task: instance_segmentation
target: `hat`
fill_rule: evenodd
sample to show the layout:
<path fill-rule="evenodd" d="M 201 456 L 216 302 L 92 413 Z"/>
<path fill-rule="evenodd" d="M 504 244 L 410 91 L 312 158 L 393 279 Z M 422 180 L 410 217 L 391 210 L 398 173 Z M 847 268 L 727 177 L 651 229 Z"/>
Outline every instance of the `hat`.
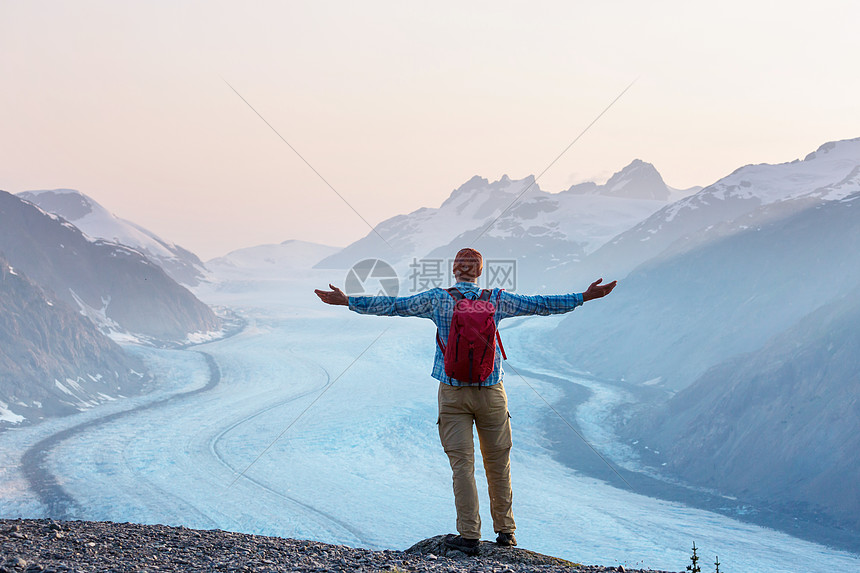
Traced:
<path fill-rule="evenodd" d="M 453 265 L 455 269 L 459 262 L 468 262 L 477 264 L 478 272 L 479 276 L 483 269 L 483 259 L 481 254 L 477 250 L 470 248 L 464 248 L 457 252 Z"/>

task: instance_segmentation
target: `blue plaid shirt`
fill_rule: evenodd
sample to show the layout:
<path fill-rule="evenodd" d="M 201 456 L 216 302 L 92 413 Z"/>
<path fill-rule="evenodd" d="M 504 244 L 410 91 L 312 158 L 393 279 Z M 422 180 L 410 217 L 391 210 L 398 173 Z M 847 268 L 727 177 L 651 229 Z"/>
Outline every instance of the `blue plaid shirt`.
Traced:
<path fill-rule="evenodd" d="M 442 340 L 447 341 L 456 300 L 445 289 L 436 288 L 407 297 L 373 296 L 348 296 L 350 309 L 358 313 L 385 316 L 419 317 L 431 319 L 436 325 Z M 490 301 L 496 305 L 495 320 L 497 328 L 500 320 L 504 318 L 531 315 L 545 315 L 566 313 L 583 304 L 582 294 L 575 293 L 562 295 L 523 295 L 510 293 L 499 289 L 493 289 Z M 436 343 L 436 348 L 432 377 L 452 386 L 463 386 L 460 382 L 447 376 L 444 370 L 444 355 Z M 481 385 L 488 386 L 496 384 L 503 379 L 504 372 L 501 365 L 501 356 L 497 341 L 493 373 Z M 482 289 L 472 282 L 459 282 L 454 285 L 468 298 L 475 299 L 479 297 Z"/>

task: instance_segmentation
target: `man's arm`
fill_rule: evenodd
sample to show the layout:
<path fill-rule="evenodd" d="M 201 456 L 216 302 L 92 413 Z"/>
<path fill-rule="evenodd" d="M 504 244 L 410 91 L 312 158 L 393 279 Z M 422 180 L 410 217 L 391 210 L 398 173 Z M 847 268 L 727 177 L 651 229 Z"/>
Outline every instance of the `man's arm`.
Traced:
<path fill-rule="evenodd" d="M 616 287 L 617 280 L 601 286 L 602 279 L 598 279 L 584 292 L 580 294 L 576 293 L 561 295 L 521 295 L 501 291 L 499 299 L 499 309 L 502 318 L 518 316 L 559 314 L 569 312 L 589 300 L 606 296 Z"/>
<path fill-rule="evenodd" d="M 433 307 L 433 296 L 431 290 L 408 297 L 374 296 L 348 296 L 336 287 L 330 284 L 331 292 L 318 289 L 314 291 L 323 302 L 333 305 L 343 305 L 358 313 L 386 316 L 422 317 L 431 319 Z"/>

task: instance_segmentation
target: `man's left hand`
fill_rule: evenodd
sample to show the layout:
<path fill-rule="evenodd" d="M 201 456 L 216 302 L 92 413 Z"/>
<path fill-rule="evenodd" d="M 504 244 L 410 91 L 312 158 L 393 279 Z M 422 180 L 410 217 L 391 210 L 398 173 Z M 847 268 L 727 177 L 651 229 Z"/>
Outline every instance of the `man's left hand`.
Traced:
<path fill-rule="evenodd" d="M 600 284 L 603 279 L 601 278 L 591 284 L 583 294 L 583 302 L 598 298 L 601 298 L 607 295 L 614 289 L 617 284 L 617 281 L 613 281 L 604 285 Z"/>

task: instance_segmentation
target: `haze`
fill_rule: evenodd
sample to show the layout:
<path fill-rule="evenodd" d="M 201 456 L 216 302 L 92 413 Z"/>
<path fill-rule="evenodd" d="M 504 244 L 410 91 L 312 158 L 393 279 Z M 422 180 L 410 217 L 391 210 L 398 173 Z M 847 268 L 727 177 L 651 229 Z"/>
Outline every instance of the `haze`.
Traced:
<path fill-rule="evenodd" d="M 0 6 L 0 126 L 0 188 L 11 192 L 65 187 L 82 190 L 119 216 L 132 220 L 208 259 L 240 247 L 295 238 L 343 246 L 367 234 L 369 226 L 310 170 L 225 83 L 226 79 L 370 224 L 425 206 L 438 206 L 452 190 L 476 174 L 492 179 L 538 174 L 632 81 L 633 87 L 538 181 L 543 190 L 559 191 L 584 180 L 602 181 L 636 157 L 653 163 L 672 187 L 706 186 L 742 164 L 789 161 L 826 142 L 860 135 L 856 65 L 858 5 L 848 2 L 652 2 L 432 3 L 267 2 L 250 5 L 220 2 L 3 2 Z"/>

